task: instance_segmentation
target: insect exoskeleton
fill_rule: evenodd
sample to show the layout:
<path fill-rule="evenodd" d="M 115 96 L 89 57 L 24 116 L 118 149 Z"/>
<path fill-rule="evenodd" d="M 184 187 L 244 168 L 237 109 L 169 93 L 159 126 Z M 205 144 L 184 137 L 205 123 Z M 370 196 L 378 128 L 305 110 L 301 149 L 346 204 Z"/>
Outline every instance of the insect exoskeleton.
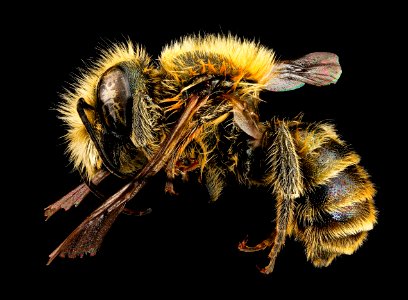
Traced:
<path fill-rule="evenodd" d="M 299 120 L 290 121 L 274 119 L 269 122 L 261 122 L 259 107 L 261 91 L 286 91 L 298 88 L 306 84 L 321 86 L 336 83 L 342 71 L 335 53 L 315 52 L 294 60 L 278 61 L 273 51 L 256 42 L 228 35 L 185 36 L 166 46 L 155 63 L 151 60 L 144 49 L 131 43 L 113 45 L 103 52 L 100 58 L 81 74 L 71 89 L 64 94 L 60 109 L 61 117 L 69 128 L 66 137 L 71 162 L 78 171 L 85 174 L 85 182 L 58 201 L 46 208 L 45 215 L 49 217 L 62 208 L 67 209 L 80 203 L 91 190 L 104 200 L 51 254 L 49 264 L 57 255 L 73 257 L 96 253 L 109 229 L 121 212 L 143 215 L 151 210 L 133 211 L 125 207 L 157 172 L 162 171 L 168 176 L 163 190 L 176 195 L 173 182 L 179 176 L 185 180 L 197 180 L 206 185 L 211 201 L 218 200 L 228 180 L 234 179 L 244 186 L 266 186 L 276 199 L 276 228 L 269 238 L 255 246 L 248 246 L 245 240 L 239 244 L 239 249 L 247 252 L 270 248 L 270 263 L 260 271 L 267 273 L 272 272 L 276 257 L 287 236 L 292 235 L 305 244 L 307 257 L 317 266 L 327 266 L 339 254 L 350 254 L 360 246 L 377 219 L 373 199 L 375 190 L 366 171 L 359 164 L 359 157 L 337 135 L 333 127 L 325 123 L 307 124 Z M 108 175 L 124 179 L 123 187 L 112 195 L 105 197 L 98 192 L 98 186 Z"/>
<path fill-rule="evenodd" d="M 264 145 L 267 167 L 265 171 L 265 185 L 272 188 L 277 200 L 276 207 L 276 230 L 265 240 L 254 246 L 247 246 L 247 240 L 243 241 L 238 247 L 243 251 L 249 252 L 263 250 L 270 247 L 270 263 L 260 271 L 267 273 L 272 272 L 276 257 L 287 235 L 291 235 L 304 244 L 307 257 L 316 267 L 328 266 L 338 256 L 342 254 L 352 254 L 360 246 L 375 223 L 377 214 L 373 200 L 375 189 L 369 178 L 368 174 L 359 164 L 360 158 L 345 142 L 340 139 L 331 124 L 323 123 L 313 123 L 309 124 L 297 121 L 272 120 L 266 127 Z"/>

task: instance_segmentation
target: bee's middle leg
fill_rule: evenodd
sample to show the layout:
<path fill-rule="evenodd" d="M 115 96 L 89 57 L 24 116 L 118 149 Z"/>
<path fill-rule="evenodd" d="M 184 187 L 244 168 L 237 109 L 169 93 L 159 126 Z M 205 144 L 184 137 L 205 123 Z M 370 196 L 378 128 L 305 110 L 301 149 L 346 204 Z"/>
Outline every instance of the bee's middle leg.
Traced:
<path fill-rule="evenodd" d="M 245 252 L 254 252 L 264 250 L 272 246 L 274 242 L 276 234 L 276 231 L 273 231 L 270 236 L 259 243 L 253 246 L 249 246 L 247 245 L 248 239 L 248 237 L 247 237 L 242 241 L 239 243 L 238 248 L 240 251 Z"/>

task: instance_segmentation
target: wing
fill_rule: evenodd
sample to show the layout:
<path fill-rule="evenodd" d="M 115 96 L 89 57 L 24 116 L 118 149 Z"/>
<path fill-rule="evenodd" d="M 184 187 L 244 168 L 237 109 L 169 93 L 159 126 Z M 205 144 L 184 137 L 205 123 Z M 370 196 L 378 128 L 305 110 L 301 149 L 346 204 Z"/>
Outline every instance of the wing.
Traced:
<path fill-rule="evenodd" d="M 70 209 L 73 206 L 78 206 L 92 190 L 88 187 L 93 185 L 96 186 L 111 173 L 103 170 L 99 170 L 92 180 L 88 183 L 83 183 L 81 184 L 59 200 L 50 205 L 44 209 L 44 214 L 47 220 L 58 211 L 62 209 L 66 211 Z"/>
<path fill-rule="evenodd" d="M 336 54 L 325 52 L 315 52 L 306 55 L 298 59 L 289 61 L 284 61 L 275 65 L 272 71 L 275 75 L 266 85 L 265 89 L 272 91 L 290 91 L 301 87 L 305 84 L 308 84 L 318 86 L 322 86 L 336 83 L 342 72 L 338 57 Z"/>
<path fill-rule="evenodd" d="M 48 265 L 59 255 L 63 257 L 66 256 L 72 258 L 86 254 L 94 255 L 99 248 L 106 234 L 116 219 L 120 212 L 122 212 L 126 203 L 137 194 L 137 193 L 145 184 L 144 180 L 140 181 L 136 180 L 129 183 L 108 199 L 99 207 L 94 211 L 50 254 L 49 257 Z"/>
<path fill-rule="evenodd" d="M 205 104 L 208 99 L 208 95 L 200 96 L 193 94 L 185 101 L 188 103 L 184 111 L 170 133 L 164 141 L 159 149 L 151 159 L 135 177 L 135 178 L 108 199 L 88 216 L 49 256 L 48 266 L 57 256 L 67 256 L 72 258 L 86 254 L 94 255 L 99 248 L 105 236 L 117 217 L 125 208 L 126 203 L 136 195 L 143 187 L 148 179 L 156 174 L 166 164 L 173 154 L 177 146 L 193 134 L 196 126 L 193 118 L 199 109 Z M 81 191 L 86 189 L 80 188 Z"/>

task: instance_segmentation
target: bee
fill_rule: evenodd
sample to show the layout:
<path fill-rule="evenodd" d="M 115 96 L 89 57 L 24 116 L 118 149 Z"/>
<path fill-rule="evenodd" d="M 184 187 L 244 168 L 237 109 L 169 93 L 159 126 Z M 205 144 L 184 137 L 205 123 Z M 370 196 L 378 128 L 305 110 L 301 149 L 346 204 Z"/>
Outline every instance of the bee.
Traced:
<path fill-rule="evenodd" d="M 165 172 L 164 192 L 176 195 L 174 180 L 197 181 L 205 185 L 211 202 L 218 200 L 230 179 L 247 188 L 266 188 L 275 202 L 274 231 L 261 242 L 250 246 L 247 238 L 238 243 L 238 250 L 245 252 L 269 250 L 269 263 L 259 270 L 267 275 L 273 271 L 276 259 L 287 237 L 292 237 L 304 245 L 307 260 L 317 267 L 327 267 L 338 255 L 355 253 L 378 220 L 374 200 L 376 189 L 367 172 L 360 164 L 360 157 L 337 133 L 333 124 L 325 122 L 308 123 L 299 118 L 292 120 L 275 118 L 261 122 L 260 93 L 290 91 L 306 85 L 324 86 L 336 83 L 342 72 L 338 55 L 326 52 L 314 52 L 293 60 L 279 60 L 273 51 L 257 42 L 231 35 L 186 35 L 164 47 L 158 59 L 153 61 L 142 46 L 134 44 L 130 41 L 110 45 L 76 80 L 63 96 L 58 108 L 60 117 L 67 127 L 66 139 L 70 162 L 83 176 L 84 182 L 65 196 L 45 209 L 47 219 L 61 209 L 67 210 L 80 204 L 91 191 L 104 201 L 49 255 L 48 265 L 58 256 L 81 257 L 86 254 L 95 255 L 109 229 L 122 212 L 140 216 L 150 213 L 152 209 L 134 210 L 125 207 L 157 172 Z M 108 196 L 103 196 L 98 187 L 107 177 L 120 178 L 124 184 L 115 192 Z"/>

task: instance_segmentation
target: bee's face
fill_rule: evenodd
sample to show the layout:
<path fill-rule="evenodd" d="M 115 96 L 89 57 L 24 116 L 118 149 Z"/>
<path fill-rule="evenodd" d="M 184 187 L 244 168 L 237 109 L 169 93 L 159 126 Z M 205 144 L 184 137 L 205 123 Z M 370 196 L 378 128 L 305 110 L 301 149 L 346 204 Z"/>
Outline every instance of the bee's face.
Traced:
<path fill-rule="evenodd" d="M 108 68 L 99 79 L 96 90 L 94 106 L 87 105 L 82 99 L 78 103 L 78 112 L 90 138 L 96 148 L 104 166 L 112 173 L 120 177 L 128 177 L 135 174 L 145 164 L 153 146 L 158 142 L 159 134 L 152 128 L 160 117 L 160 113 L 150 97 L 147 85 L 148 77 L 139 60 L 139 63 L 124 62 Z M 93 112 L 92 122 L 87 116 L 86 111 Z"/>

